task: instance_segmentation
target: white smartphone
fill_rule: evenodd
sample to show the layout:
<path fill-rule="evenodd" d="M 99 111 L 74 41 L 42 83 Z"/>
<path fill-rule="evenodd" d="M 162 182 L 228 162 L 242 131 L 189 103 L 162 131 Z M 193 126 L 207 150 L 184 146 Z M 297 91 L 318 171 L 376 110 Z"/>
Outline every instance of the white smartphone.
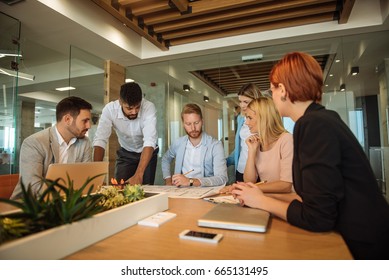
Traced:
<path fill-rule="evenodd" d="M 184 239 L 198 241 L 209 243 L 213 243 L 215 244 L 219 242 L 223 237 L 223 235 L 221 234 L 212 233 L 195 231 L 191 230 L 185 230 L 179 234 L 180 239 Z"/>

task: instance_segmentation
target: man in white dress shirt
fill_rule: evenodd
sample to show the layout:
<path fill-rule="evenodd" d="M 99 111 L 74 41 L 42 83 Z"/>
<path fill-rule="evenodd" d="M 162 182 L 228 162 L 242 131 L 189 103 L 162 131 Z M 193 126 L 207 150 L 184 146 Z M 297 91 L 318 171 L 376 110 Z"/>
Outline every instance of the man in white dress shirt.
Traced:
<path fill-rule="evenodd" d="M 155 175 L 157 162 L 158 148 L 157 144 L 156 113 L 155 105 L 144 98 L 140 87 L 137 83 L 131 82 L 122 85 L 119 99 L 106 104 L 102 112 L 93 143 L 94 149 L 94 161 L 102 161 L 104 157 L 105 149 L 113 128 L 117 134 L 120 148 L 117 152 L 115 171 L 115 178 L 118 182 L 122 179 L 130 184 L 154 184 Z"/>

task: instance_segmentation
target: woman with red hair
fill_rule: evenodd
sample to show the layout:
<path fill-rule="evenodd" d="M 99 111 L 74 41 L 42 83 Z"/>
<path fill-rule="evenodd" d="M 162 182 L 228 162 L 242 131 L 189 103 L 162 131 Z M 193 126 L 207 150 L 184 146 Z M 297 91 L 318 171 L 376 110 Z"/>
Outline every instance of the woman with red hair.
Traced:
<path fill-rule="evenodd" d="M 335 230 L 341 234 L 355 259 L 389 259 L 389 206 L 380 191 L 370 164 L 361 146 L 351 131 L 336 112 L 325 109 L 320 103 L 322 95 L 323 80 L 321 67 L 313 57 L 305 53 L 295 52 L 287 55 L 274 66 L 270 74 L 270 84 L 274 103 L 282 116 L 289 117 L 295 122 L 293 135 L 294 145 L 293 168 L 293 183 L 296 193 L 280 198 L 264 195 L 262 191 L 253 184 L 249 183 L 235 184 L 235 189 L 231 192 L 245 205 L 266 210 L 296 226 L 307 230 L 320 232 Z"/>

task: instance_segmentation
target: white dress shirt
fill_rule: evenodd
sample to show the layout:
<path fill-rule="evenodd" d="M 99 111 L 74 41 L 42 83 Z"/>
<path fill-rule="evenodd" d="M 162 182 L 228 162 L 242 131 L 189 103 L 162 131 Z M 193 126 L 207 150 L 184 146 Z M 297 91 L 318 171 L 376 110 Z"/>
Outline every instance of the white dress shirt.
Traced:
<path fill-rule="evenodd" d="M 194 170 L 190 173 L 189 173 L 187 177 L 192 178 L 197 178 L 202 177 L 202 172 L 201 157 L 199 156 L 201 153 L 201 149 L 202 143 L 200 142 L 197 146 L 193 146 L 193 145 L 189 139 L 188 139 L 185 151 L 185 154 L 182 169 L 182 174 L 184 174 L 190 171 L 190 170 Z"/>
<path fill-rule="evenodd" d="M 59 132 L 56 126 L 55 125 L 55 129 L 57 137 L 57 138 L 59 145 L 59 163 L 68 163 L 68 156 L 69 156 L 68 152 L 71 145 L 75 143 L 77 139 L 76 137 L 72 138 L 69 142 L 69 144 L 67 144 Z"/>
<path fill-rule="evenodd" d="M 133 120 L 128 119 L 123 113 L 119 100 L 113 101 L 105 105 L 102 112 L 92 146 L 99 146 L 105 149 L 113 128 L 117 135 L 120 146 L 126 150 L 132 152 L 141 153 L 144 147 L 149 146 L 155 149 L 157 144 L 157 134 L 156 123 L 157 121 L 155 105 L 151 102 L 143 98 L 141 104 L 141 106 L 137 118 Z"/>

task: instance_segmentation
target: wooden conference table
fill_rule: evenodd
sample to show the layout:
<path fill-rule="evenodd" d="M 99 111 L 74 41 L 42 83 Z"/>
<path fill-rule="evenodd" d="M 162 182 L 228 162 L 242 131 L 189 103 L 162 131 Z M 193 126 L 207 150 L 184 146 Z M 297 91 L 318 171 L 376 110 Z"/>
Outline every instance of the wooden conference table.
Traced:
<path fill-rule="evenodd" d="M 324 260 L 331 259 L 353 259 L 345 243 L 340 235 L 334 232 L 322 233 L 309 232 L 293 226 L 275 217 L 271 218 L 269 229 L 266 233 L 258 233 L 197 227 L 197 219 L 210 210 L 215 204 L 197 199 L 169 198 L 169 212 L 177 213 L 176 217 L 157 228 L 135 225 L 75 253 L 65 258 L 71 260 L 90 260 L 99 259 L 103 260 L 110 259 L 117 260 L 121 259 L 152 260 L 175 260 L 179 259 L 212 260 L 245 260 L 264 259 L 268 260 L 277 259 L 320 259 Z M 179 239 L 178 234 L 185 229 L 197 230 L 208 232 L 222 233 L 225 237 L 217 244 L 209 244 L 201 242 Z"/>

